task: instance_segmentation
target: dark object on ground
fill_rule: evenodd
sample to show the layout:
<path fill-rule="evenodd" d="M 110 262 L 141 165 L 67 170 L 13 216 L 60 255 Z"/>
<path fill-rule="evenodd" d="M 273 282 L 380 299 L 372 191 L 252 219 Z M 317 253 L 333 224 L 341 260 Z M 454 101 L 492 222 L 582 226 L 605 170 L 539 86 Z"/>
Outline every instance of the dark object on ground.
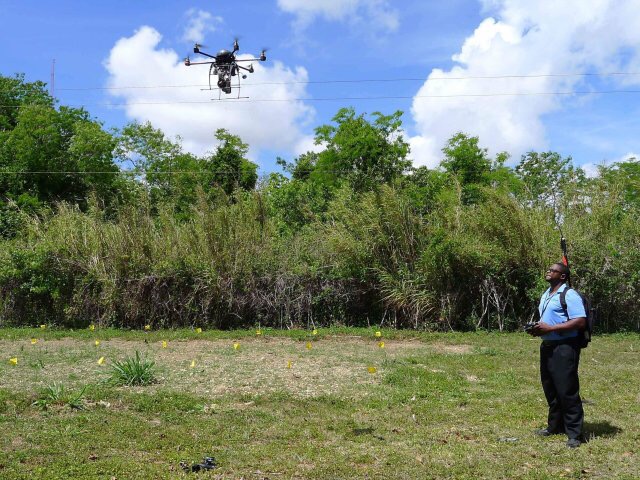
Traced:
<path fill-rule="evenodd" d="M 580 439 L 574 438 L 570 438 L 572 439 L 568 439 L 567 444 L 566 444 L 568 448 L 578 448 L 581 444 L 582 443 Z"/>
<path fill-rule="evenodd" d="M 194 464 L 190 466 L 185 462 L 180 462 L 180 467 L 187 472 L 198 472 L 202 470 L 212 470 L 216 468 L 215 458 L 211 457 L 204 457 L 202 463 L 198 464 Z"/>

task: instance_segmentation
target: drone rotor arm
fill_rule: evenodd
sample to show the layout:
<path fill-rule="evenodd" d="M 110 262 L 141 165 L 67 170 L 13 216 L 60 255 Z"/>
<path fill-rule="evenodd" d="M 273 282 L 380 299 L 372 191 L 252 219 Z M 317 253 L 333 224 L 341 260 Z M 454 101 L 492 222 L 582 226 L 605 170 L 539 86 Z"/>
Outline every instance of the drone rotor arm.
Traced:
<path fill-rule="evenodd" d="M 216 62 L 214 61 L 208 61 L 196 62 L 190 61 L 188 66 L 195 65 L 216 65 Z"/>
<path fill-rule="evenodd" d="M 216 57 L 207 53 L 203 52 L 204 51 L 199 50 L 196 52 L 195 52 L 195 49 L 194 52 L 209 58 L 215 59 Z"/>

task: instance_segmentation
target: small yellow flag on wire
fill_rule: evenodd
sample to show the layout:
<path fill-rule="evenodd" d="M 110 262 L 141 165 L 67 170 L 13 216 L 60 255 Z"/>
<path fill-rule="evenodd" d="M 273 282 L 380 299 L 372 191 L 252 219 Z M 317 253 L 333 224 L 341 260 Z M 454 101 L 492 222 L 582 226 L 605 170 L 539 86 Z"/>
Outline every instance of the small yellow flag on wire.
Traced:
<path fill-rule="evenodd" d="M 317 335 L 318 334 L 318 330 L 314 328 L 312 332 L 313 335 Z"/>
<path fill-rule="evenodd" d="M 190 363 L 190 368 L 195 368 L 196 364 L 195 360 L 192 360 L 191 365 Z"/>
<path fill-rule="evenodd" d="M 375 337 L 378 338 L 380 338 L 382 335 L 381 331 L 376 331 L 375 333 Z"/>
<path fill-rule="evenodd" d="M 383 349 L 385 348 L 385 344 L 384 341 L 380 341 L 378 344 L 379 348 Z"/>
<path fill-rule="evenodd" d="M 36 338 L 32 338 L 31 340 L 31 344 L 34 345 L 38 343 L 38 340 Z"/>
<path fill-rule="evenodd" d="M 197 329 L 196 327 L 196 332 L 197 334 L 201 334 L 202 332 L 202 328 L 198 327 Z"/>
<path fill-rule="evenodd" d="M 41 326 L 40 324 L 40 328 L 43 330 L 47 328 L 47 325 L 46 324 L 42 324 Z"/>
<path fill-rule="evenodd" d="M 292 362 L 290 359 L 287 364 L 287 368 L 290 369 L 292 368 Z"/>
<path fill-rule="evenodd" d="M 105 360 L 105 359 L 104 355 L 103 357 L 100 357 L 97 362 L 99 366 L 100 365 L 103 365 Z"/>
<path fill-rule="evenodd" d="M 234 342 L 233 345 L 234 350 L 238 350 L 240 348 L 240 344 L 238 342 Z"/>
<path fill-rule="evenodd" d="M 376 367 L 370 366 L 368 368 L 368 372 L 371 374 L 375 374 L 377 371 Z"/>
<path fill-rule="evenodd" d="M 162 343 L 162 348 L 167 348 L 167 344 L 168 345 L 166 340 L 163 340 Z"/>
<path fill-rule="evenodd" d="M 94 344 L 97 348 L 100 344 L 100 341 L 99 340 L 95 340 Z"/>
<path fill-rule="evenodd" d="M 257 336 L 262 335 L 262 332 L 259 328 L 256 332 L 256 334 Z"/>
<path fill-rule="evenodd" d="M 95 325 L 94 324 L 90 324 L 89 326 L 89 330 L 92 331 L 96 330 L 95 329 Z"/>
<path fill-rule="evenodd" d="M 147 331 L 151 330 L 151 325 L 148 324 L 144 326 L 144 330 Z"/>
<path fill-rule="evenodd" d="M 306 345 L 306 347 L 309 351 L 312 347 L 312 346 L 311 342 L 307 342 Z"/>
<path fill-rule="evenodd" d="M 17 365 L 18 363 L 18 358 L 16 357 L 9 359 L 9 363 L 13 365 Z"/>

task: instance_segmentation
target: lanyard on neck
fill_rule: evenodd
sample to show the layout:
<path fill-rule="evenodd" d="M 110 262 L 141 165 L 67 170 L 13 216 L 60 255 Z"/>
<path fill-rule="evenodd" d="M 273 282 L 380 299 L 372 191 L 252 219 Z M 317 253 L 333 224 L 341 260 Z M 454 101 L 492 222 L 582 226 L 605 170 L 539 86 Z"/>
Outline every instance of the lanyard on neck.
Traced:
<path fill-rule="evenodd" d="M 559 289 L 554 292 L 549 294 L 547 300 L 544 302 L 542 310 L 540 316 L 540 318 L 542 318 L 545 312 L 548 307 L 551 300 L 552 300 L 556 293 L 558 293 Z"/>

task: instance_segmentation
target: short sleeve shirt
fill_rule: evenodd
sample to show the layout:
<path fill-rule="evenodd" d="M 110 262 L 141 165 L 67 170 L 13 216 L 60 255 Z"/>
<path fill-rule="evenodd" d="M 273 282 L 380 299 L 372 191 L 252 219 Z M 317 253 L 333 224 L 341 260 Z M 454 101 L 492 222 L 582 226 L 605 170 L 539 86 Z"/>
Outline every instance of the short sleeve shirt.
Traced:
<path fill-rule="evenodd" d="M 586 314 L 582 300 L 579 294 L 574 289 L 569 289 L 566 294 L 565 298 L 567 306 L 568 318 L 563 310 L 560 301 L 560 293 L 567 288 L 567 284 L 563 284 L 555 293 L 550 294 L 550 288 L 543 294 L 539 306 L 540 320 L 549 325 L 556 325 L 575 318 L 586 317 Z M 559 333 L 554 331 L 541 337 L 544 340 L 560 340 L 577 336 L 578 334 L 577 330 Z"/>

